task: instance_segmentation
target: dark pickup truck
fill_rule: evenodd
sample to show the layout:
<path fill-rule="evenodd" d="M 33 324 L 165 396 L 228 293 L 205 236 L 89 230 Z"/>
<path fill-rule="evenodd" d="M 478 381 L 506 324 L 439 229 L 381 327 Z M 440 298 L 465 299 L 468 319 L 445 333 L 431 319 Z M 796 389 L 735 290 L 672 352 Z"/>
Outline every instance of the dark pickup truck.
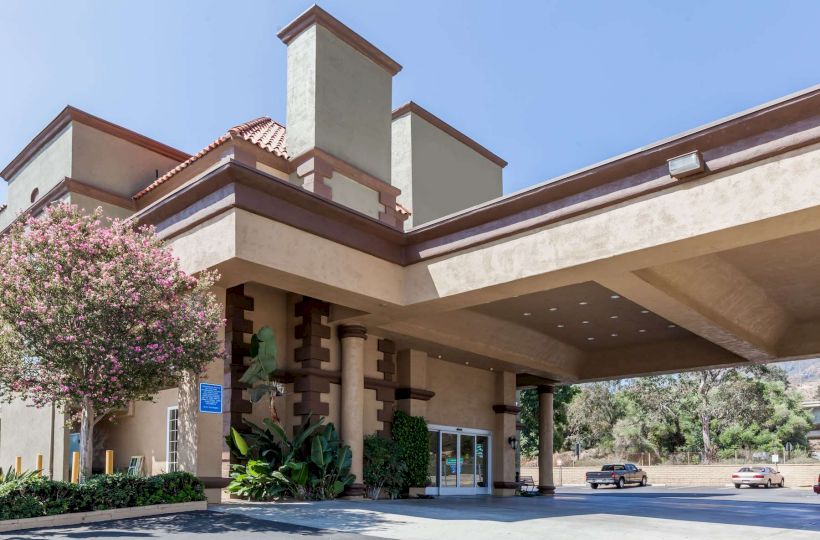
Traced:
<path fill-rule="evenodd" d="M 592 489 L 597 489 L 600 484 L 614 485 L 618 488 L 622 488 L 627 484 L 638 484 L 641 486 L 647 486 L 647 475 L 643 470 L 630 463 L 624 464 L 609 464 L 602 467 L 601 471 L 586 472 L 586 481 Z"/>

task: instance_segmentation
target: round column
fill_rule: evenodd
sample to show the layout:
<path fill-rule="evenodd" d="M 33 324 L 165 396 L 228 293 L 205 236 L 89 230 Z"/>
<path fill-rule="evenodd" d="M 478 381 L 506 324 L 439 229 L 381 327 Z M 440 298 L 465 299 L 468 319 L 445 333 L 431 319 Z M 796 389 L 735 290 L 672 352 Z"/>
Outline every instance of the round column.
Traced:
<path fill-rule="evenodd" d="M 345 492 L 346 496 L 356 497 L 364 495 L 363 476 L 363 447 L 364 369 L 365 341 L 367 337 L 367 331 L 365 327 L 357 325 L 345 325 L 339 327 L 339 336 L 341 343 L 341 385 L 340 432 L 343 442 L 351 448 L 352 457 L 351 472 L 355 477 L 354 483 Z"/>
<path fill-rule="evenodd" d="M 539 491 L 543 494 L 553 494 L 555 489 L 553 474 L 553 465 L 552 461 L 553 453 L 553 425 L 554 421 L 553 400 L 554 387 L 550 385 L 538 386 L 539 400 L 539 454 L 538 458 L 539 476 Z"/>

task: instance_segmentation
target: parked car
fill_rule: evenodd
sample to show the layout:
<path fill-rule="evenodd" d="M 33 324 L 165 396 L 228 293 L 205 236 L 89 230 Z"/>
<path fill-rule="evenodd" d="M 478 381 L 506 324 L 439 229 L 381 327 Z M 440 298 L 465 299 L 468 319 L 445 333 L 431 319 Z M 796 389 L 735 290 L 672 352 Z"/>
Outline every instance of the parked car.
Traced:
<path fill-rule="evenodd" d="M 816 484 L 814 485 L 813 490 L 815 494 L 820 494 L 820 475 L 818 475 L 818 479 Z"/>
<path fill-rule="evenodd" d="M 782 474 L 771 467 L 760 466 L 754 467 L 743 467 L 731 476 L 735 487 L 739 489 L 743 485 L 747 485 L 753 487 L 764 487 L 768 488 L 774 486 L 785 487 L 785 480 Z"/>
<path fill-rule="evenodd" d="M 641 469 L 630 463 L 623 464 L 608 464 L 603 466 L 600 471 L 592 471 L 586 473 L 586 481 L 592 489 L 597 489 L 601 484 L 613 485 L 618 488 L 622 488 L 627 484 L 638 484 L 641 486 L 647 486 L 647 474 Z"/>

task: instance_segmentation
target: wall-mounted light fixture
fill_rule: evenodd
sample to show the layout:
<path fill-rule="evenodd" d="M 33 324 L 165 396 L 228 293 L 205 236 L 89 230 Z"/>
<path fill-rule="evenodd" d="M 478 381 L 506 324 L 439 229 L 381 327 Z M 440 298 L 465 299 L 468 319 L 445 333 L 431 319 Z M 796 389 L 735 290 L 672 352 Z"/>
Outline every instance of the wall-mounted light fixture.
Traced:
<path fill-rule="evenodd" d="M 511 435 L 508 439 L 508 443 L 513 450 L 517 449 L 518 440 L 516 437 L 512 436 Z"/>
<path fill-rule="evenodd" d="M 670 176 L 674 178 L 682 178 L 705 171 L 705 164 L 699 151 L 695 151 L 683 155 L 672 158 L 667 161 Z"/>

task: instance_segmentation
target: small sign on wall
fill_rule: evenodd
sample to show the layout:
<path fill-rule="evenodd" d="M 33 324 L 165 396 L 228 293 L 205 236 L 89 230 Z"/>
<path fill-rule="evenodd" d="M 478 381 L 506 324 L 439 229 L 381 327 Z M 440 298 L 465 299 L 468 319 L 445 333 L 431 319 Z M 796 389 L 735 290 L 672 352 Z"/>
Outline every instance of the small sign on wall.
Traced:
<path fill-rule="evenodd" d="M 199 402 L 199 410 L 201 413 L 222 414 L 222 398 L 223 394 L 222 389 L 222 385 L 206 383 L 200 383 Z"/>

